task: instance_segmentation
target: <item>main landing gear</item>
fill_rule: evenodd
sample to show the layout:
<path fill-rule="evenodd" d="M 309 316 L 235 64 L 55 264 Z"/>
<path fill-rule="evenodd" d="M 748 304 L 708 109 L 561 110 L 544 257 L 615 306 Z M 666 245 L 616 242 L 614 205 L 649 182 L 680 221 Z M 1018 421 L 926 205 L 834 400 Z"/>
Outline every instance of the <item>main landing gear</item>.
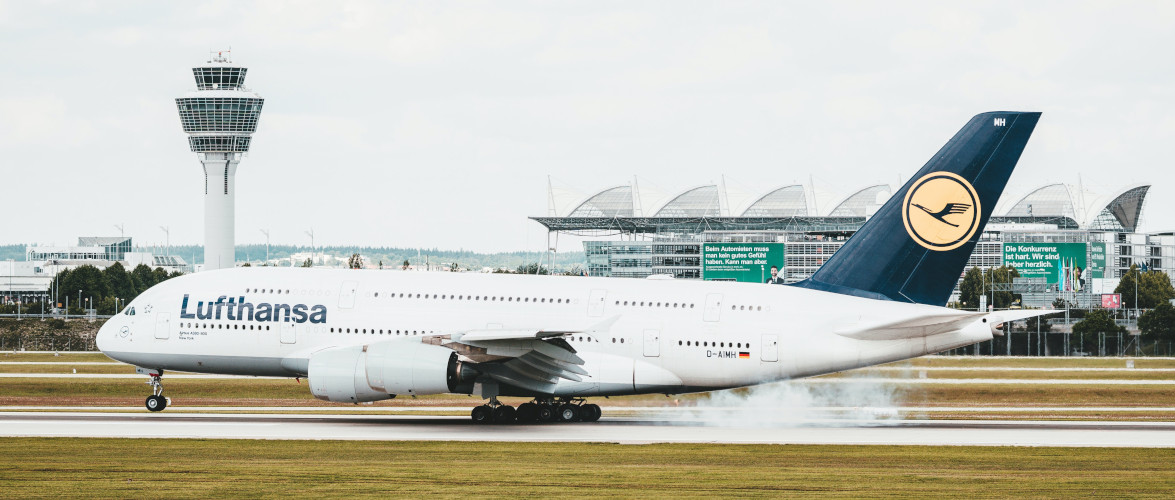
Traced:
<path fill-rule="evenodd" d="M 146 408 L 152 412 L 156 412 L 164 410 L 171 401 L 163 396 L 162 374 L 162 370 L 152 370 L 137 368 L 136 371 L 148 375 L 149 379 L 146 383 L 152 386 L 152 395 L 147 397 L 145 403 Z"/>
<path fill-rule="evenodd" d="M 592 422 L 598 421 L 602 414 L 601 408 L 594 404 L 585 404 L 585 400 L 572 398 L 537 398 L 531 402 L 524 403 L 515 408 L 500 402 L 495 398 L 491 398 L 488 404 L 475 407 L 470 414 L 473 422 L 481 424 L 539 423 L 554 422 L 573 422 L 577 421 Z"/>

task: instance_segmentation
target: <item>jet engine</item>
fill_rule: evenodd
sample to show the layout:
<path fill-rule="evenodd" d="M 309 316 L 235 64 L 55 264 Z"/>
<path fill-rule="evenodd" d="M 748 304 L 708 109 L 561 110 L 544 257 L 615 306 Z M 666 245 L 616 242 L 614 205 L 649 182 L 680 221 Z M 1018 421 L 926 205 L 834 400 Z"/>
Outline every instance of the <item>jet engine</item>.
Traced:
<path fill-rule="evenodd" d="M 394 398 L 397 394 L 418 395 L 452 392 L 462 382 L 476 376 L 476 372 L 458 360 L 456 353 L 444 347 L 420 343 L 418 339 L 382 341 L 366 345 L 338 347 L 316 352 L 309 359 L 308 376 L 311 393 L 318 399 L 336 402 L 365 402 Z"/>

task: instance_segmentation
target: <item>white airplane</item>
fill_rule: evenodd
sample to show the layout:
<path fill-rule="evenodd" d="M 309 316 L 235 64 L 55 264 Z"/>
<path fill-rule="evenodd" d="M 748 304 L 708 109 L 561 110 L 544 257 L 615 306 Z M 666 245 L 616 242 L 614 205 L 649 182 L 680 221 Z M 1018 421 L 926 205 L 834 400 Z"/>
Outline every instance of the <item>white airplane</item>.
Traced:
<path fill-rule="evenodd" d="M 321 400 L 354 403 L 437 393 L 476 394 L 489 401 L 471 411 L 475 422 L 595 421 L 601 417 L 600 406 L 583 401 L 590 396 L 713 391 L 823 374 L 926 355 L 992 339 L 1000 323 L 1043 314 L 1031 311 L 971 312 L 944 307 L 1037 121 L 1040 113 L 990 112 L 974 117 L 810 279 L 789 286 L 703 281 L 283 268 L 239 268 L 199 273 L 168 280 L 143 293 L 101 328 L 96 341 L 100 350 L 113 359 L 135 365 L 154 385 L 145 405 L 153 412 L 166 408 L 161 379 L 165 370 L 209 373 L 308 378 L 311 393 Z M 499 396 L 534 397 L 516 409 L 497 400 Z"/>

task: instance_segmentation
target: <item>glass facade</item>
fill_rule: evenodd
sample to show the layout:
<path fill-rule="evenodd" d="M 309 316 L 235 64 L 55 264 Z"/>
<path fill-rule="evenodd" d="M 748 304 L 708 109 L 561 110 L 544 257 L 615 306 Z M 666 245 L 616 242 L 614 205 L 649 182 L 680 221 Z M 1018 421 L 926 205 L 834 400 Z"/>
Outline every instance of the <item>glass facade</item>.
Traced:
<path fill-rule="evenodd" d="M 660 273 L 687 279 L 703 279 L 701 256 L 703 242 L 736 243 L 775 242 L 785 244 L 783 275 L 788 283 L 810 278 L 893 193 L 888 185 L 875 185 L 853 192 L 826 215 L 807 214 L 804 187 L 796 185 L 775 189 L 753 200 L 740 217 L 720 216 L 720 187 L 713 185 L 691 189 L 675 197 L 652 217 L 607 217 L 608 213 L 622 215 L 636 197 L 629 185 L 606 190 L 584 202 L 571 217 L 533 217 L 552 231 L 604 231 L 625 235 L 626 241 L 585 241 L 589 275 L 639 277 Z M 1086 268 L 1082 279 L 1087 282 L 1068 291 L 1067 299 L 1082 305 L 1092 304 L 1103 293 L 1111 293 L 1131 265 L 1175 274 L 1175 233 L 1136 233 L 1150 185 L 1126 187 L 1094 212 L 1077 206 L 1073 188 L 1062 184 L 1049 184 L 1028 193 L 1000 215 L 993 214 L 967 262 L 967 267 L 991 268 L 1005 265 L 1005 243 L 1084 244 Z M 1057 296 L 1056 286 L 1036 278 L 1023 278 L 1014 286 L 1025 295 L 1025 306 L 1048 306 Z"/>
<path fill-rule="evenodd" d="M 223 132 L 252 133 L 256 131 L 257 121 L 263 107 L 263 99 L 259 98 L 177 98 L 176 100 L 183 128 L 186 133 L 211 132 Z"/>
<path fill-rule="evenodd" d="M 745 232 L 708 231 L 698 234 L 667 237 L 661 236 L 647 241 L 584 241 L 589 275 L 642 278 L 655 274 L 673 276 L 680 279 L 703 279 L 700 258 L 702 245 L 706 242 L 746 243 L 751 242 L 783 242 L 785 246 L 785 266 L 779 273 L 790 283 L 809 278 L 851 237 L 852 232 L 820 233 L 777 231 Z M 1068 292 L 1067 299 L 1082 306 L 1098 303 L 1101 293 L 1111 293 L 1117 281 L 1132 265 L 1147 266 L 1147 270 L 1175 271 L 1175 234 L 1167 233 L 1151 235 L 1070 230 L 1010 229 L 997 227 L 983 233 L 966 265 L 966 270 L 973 267 L 988 268 L 1004 265 L 1003 243 L 1085 243 L 1088 258 L 1095 244 L 1105 244 L 1107 266 L 1104 278 L 1089 279 L 1081 293 Z M 1057 296 L 1057 289 L 1026 282 L 1020 285 L 1025 305 L 1033 307 L 1047 307 Z"/>
<path fill-rule="evenodd" d="M 193 73 L 199 90 L 205 90 L 236 89 L 243 85 L 247 70 L 247 68 L 239 67 L 195 67 Z"/>

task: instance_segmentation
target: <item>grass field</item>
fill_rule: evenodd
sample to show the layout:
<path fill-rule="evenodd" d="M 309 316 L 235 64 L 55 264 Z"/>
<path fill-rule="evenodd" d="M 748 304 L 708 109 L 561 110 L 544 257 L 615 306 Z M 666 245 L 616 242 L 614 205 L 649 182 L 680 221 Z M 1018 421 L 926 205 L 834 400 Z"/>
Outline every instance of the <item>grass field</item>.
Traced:
<path fill-rule="evenodd" d="M 723 445 L 660 444 L 650 445 L 527 443 L 278 441 L 18 438 L 0 441 L 0 488 L 5 497 L 168 498 L 248 497 L 418 497 L 422 496 L 533 497 L 713 497 L 726 496 L 793 497 L 813 496 L 849 498 L 908 497 L 960 498 L 1009 497 L 1025 498 L 1096 497 L 1168 498 L 1175 487 L 1175 450 L 1159 449 Z"/>

